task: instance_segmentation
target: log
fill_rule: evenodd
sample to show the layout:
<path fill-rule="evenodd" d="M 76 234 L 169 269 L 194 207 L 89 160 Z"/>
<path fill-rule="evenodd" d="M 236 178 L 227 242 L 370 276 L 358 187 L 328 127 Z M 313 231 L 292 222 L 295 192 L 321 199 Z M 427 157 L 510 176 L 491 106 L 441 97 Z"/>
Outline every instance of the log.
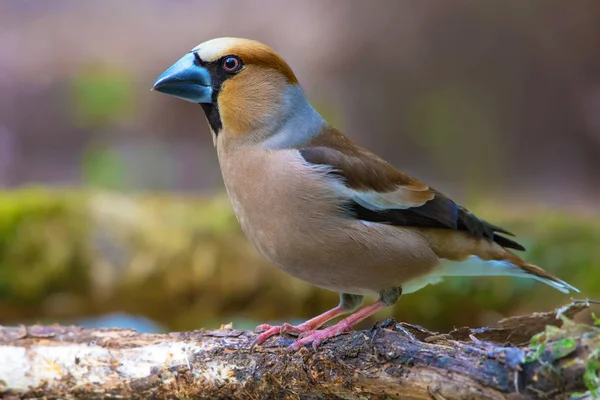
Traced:
<path fill-rule="evenodd" d="M 285 352 L 294 339 L 286 336 L 274 338 L 253 349 L 249 346 L 257 334 L 225 326 L 213 331 L 176 332 L 167 334 L 142 334 L 126 329 L 85 329 L 74 326 L 30 326 L 0 327 L 0 394 L 5 398 L 123 398 L 144 399 L 161 398 L 328 399 L 547 399 L 568 398 L 578 392 L 591 398 L 597 380 L 598 356 L 600 352 L 600 327 L 572 322 L 571 318 L 590 305 L 580 300 L 550 312 L 503 319 L 493 328 L 460 328 L 444 334 L 434 333 L 418 326 L 387 320 L 366 331 L 352 332 L 325 342 L 316 351 L 307 346 L 296 352 Z"/>

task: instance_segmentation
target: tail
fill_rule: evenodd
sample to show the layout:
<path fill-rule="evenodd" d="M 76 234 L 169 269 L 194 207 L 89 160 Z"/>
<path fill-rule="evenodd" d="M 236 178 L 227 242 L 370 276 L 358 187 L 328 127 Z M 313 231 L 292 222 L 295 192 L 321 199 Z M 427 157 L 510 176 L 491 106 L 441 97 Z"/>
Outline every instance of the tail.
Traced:
<path fill-rule="evenodd" d="M 533 264 L 528 263 L 519 257 L 510 252 L 506 251 L 507 257 L 503 259 L 484 260 L 476 256 L 471 256 L 467 260 L 460 262 L 451 261 L 446 263 L 434 273 L 437 277 L 454 276 L 510 276 L 534 279 L 538 281 L 546 284 L 566 294 L 573 292 L 579 293 L 580 290 L 547 272 L 541 268 Z"/>
<path fill-rule="evenodd" d="M 441 281 L 443 277 L 450 276 L 511 276 L 535 279 L 552 287 L 564 293 L 579 292 L 578 289 L 547 272 L 538 266 L 528 263 L 510 250 L 504 247 L 499 243 L 486 240 L 481 240 L 467 233 L 449 232 L 439 229 L 421 229 L 420 232 L 427 236 L 435 253 L 442 262 L 440 266 L 427 275 L 408 283 L 412 291 L 417 290 L 421 287 Z M 408 293 L 403 284 L 404 293 Z"/>

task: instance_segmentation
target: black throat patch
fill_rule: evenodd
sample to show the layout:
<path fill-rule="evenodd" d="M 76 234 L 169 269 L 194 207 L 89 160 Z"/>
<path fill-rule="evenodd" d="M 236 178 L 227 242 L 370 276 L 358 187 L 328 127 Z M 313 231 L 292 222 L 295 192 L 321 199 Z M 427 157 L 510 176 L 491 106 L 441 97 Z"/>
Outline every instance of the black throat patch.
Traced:
<path fill-rule="evenodd" d="M 217 136 L 222 129 L 222 123 L 217 103 L 215 102 L 210 104 L 206 103 L 200 103 L 204 111 L 210 127 Z"/>

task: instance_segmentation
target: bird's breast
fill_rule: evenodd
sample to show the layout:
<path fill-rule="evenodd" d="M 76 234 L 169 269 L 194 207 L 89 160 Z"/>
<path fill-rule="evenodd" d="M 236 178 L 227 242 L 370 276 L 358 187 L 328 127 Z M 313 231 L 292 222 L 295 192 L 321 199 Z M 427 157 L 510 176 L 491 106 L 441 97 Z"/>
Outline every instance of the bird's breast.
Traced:
<path fill-rule="evenodd" d="M 327 183 L 326 174 L 313 172 L 295 150 L 283 150 L 271 151 L 259 149 L 258 148 L 218 153 L 224 180 L 235 213 L 245 233 L 265 256 L 278 264 L 286 257 L 286 253 L 292 253 L 302 246 L 310 246 L 311 242 L 318 239 L 319 233 L 331 230 L 337 219 L 341 218 L 340 207 L 342 200 Z"/>

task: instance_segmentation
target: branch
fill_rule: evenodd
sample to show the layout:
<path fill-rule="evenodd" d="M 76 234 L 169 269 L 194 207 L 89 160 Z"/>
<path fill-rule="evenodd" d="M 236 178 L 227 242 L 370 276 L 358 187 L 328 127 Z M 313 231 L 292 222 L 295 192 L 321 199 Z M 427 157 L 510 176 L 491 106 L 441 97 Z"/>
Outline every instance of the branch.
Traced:
<path fill-rule="evenodd" d="M 576 302 L 555 311 L 501 320 L 496 328 L 461 328 L 446 334 L 437 334 L 420 327 L 388 320 L 368 331 L 353 332 L 325 342 L 316 352 L 307 346 L 294 354 L 285 351 L 293 338 L 278 337 L 250 350 L 255 334 L 227 327 L 214 331 L 200 331 L 163 334 L 144 334 L 122 329 L 87 329 L 59 326 L 0 327 L 0 393 L 6 397 L 95 398 L 117 397 L 132 398 L 300 398 L 353 399 L 366 398 L 451 399 L 562 398 L 576 391 L 586 391 L 583 378 L 600 346 L 600 329 L 589 325 L 577 324 L 568 319 L 589 305 L 583 302 Z M 522 346 L 534 333 L 536 347 Z M 520 344 L 505 346 L 507 342 Z"/>

